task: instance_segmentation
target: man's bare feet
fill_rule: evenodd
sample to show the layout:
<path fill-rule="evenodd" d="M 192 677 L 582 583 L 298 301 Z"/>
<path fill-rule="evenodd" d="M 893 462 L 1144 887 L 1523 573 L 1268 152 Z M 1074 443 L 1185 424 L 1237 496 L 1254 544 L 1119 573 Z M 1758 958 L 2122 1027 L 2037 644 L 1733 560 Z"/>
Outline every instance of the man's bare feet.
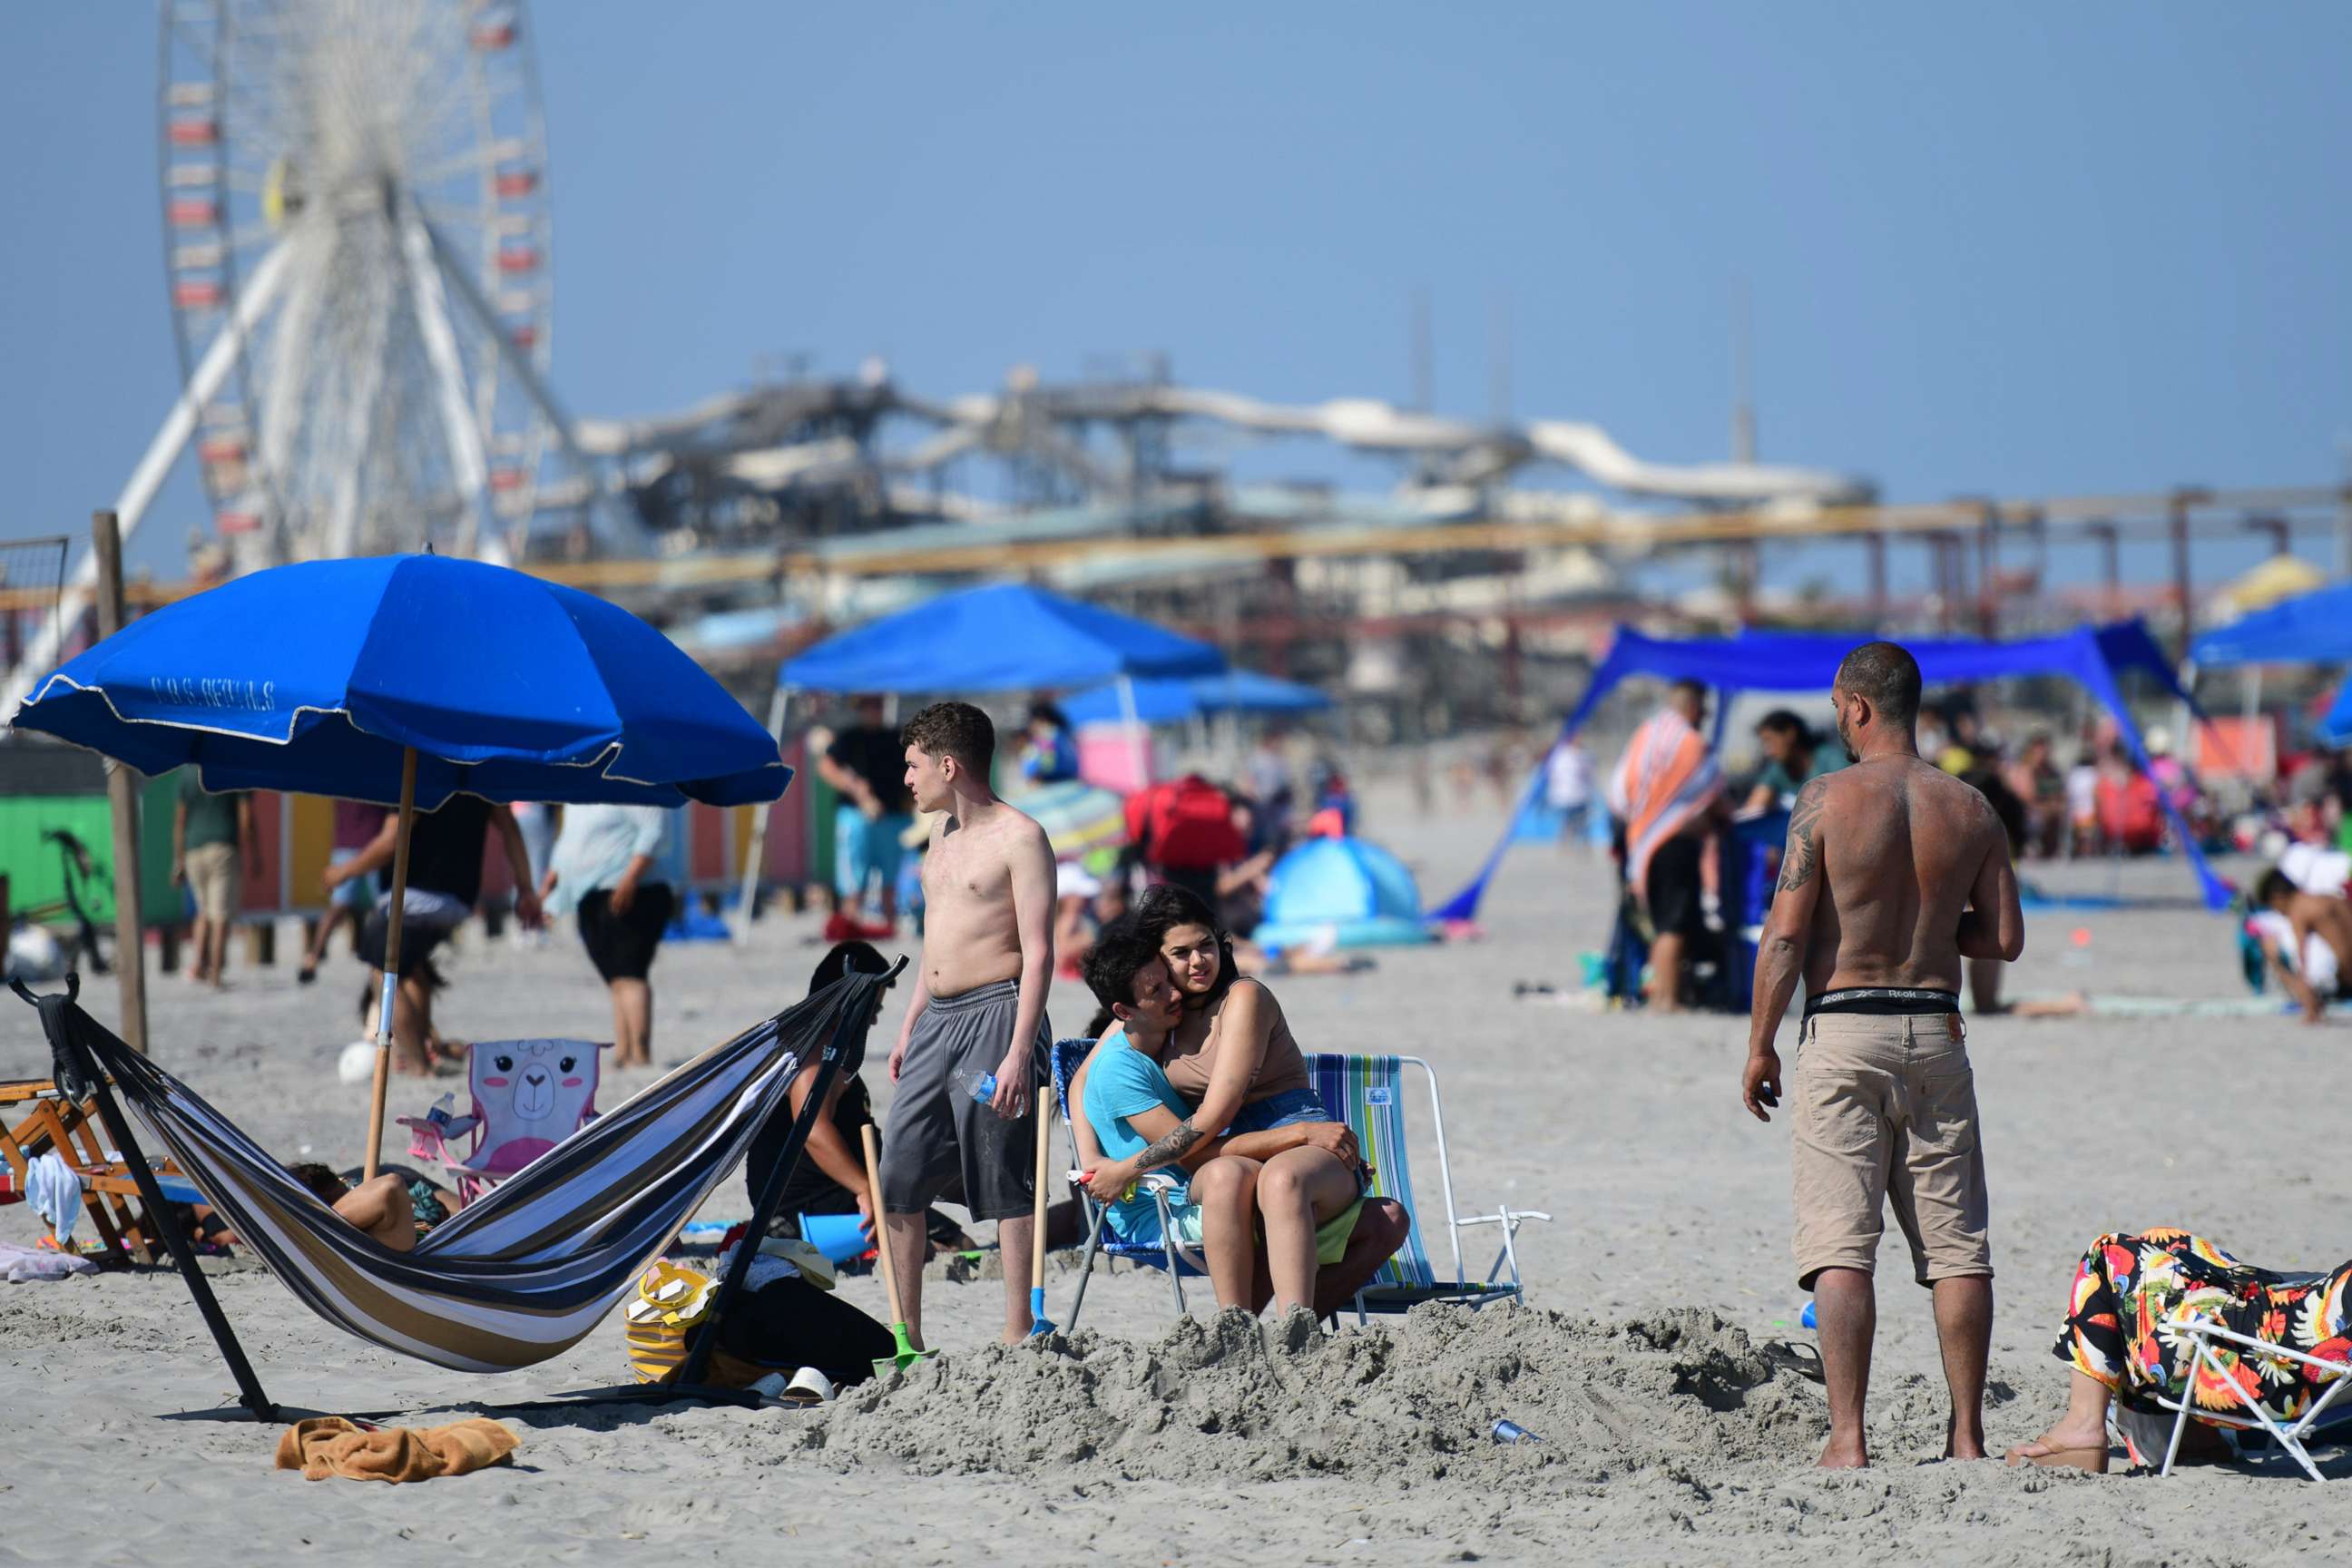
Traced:
<path fill-rule="evenodd" d="M 1868 1468 L 1869 1462 L 1866 1441 L 1859 1437 L 1846 1439 L 1833 1434 L 1817 1463 L 1817 1468 L 1827 1469 L 1849 1469 Z"/>
<path fill-rule="evenodd" d="M 1947 1442 L 1942 1456 L 1942 1459 L 1969 1461 L 1986 1459 L 1989 1456 L 1984 1447 L 1980 1426 L 1965 1436 L 1958 1433 L 1956 1421 L 1948 1418 Z"/>
<path fill-rule="evenodd" d="M 2074 1468 L 2091 1473 L 2105 1473 L 2108 1468 L 2108 1438 L 2103 1426 L 2095 1429 L 2075 1429 L 2062 1422 L 2032 1441 L 2011 1448 L 2006 1455 L 2006 1463 L 2013 1467 L 2026 1465 L 2051 1468 Z"/>

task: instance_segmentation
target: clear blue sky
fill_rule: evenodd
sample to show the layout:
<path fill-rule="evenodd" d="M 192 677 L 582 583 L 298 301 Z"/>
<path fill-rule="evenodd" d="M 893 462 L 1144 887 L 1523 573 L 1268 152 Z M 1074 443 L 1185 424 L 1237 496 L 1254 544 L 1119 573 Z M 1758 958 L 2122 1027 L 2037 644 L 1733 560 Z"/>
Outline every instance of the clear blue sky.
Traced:
<path fill-rule="evenodd" d="M 1702 459 L 1727 449 L 1732 291 L 1750 291 L 1763 455 L 1870 473 L 1894 499 L 2335 480 L 2352 421 L 2352 215 L 2344 188 L 2352 7 L 2338 4 L 1895 6 L 1860 5 L 859 6 L 541 1 L 533 18 L 547 108 L 556 217 L 556 382 L 578 412 L 650 413 L 747 380 L 761 356 L 804 350 L 833 372 L 880 353 L 907 385 L 937 395 L 992 387 L 1016 361 L 1069 375 L 1100 354 L 1166 349 L 1181 379 L 1278 398 L 1410 395 L 1406 326 L 1414 287 L 1433 295 L 1439 407 L 1485 414 L 1489 309 L 1508 298 L 1516 411 L 1598 420 L 1645 458 Z M 47 4 L 2 7 L 0 307 L 1 537 L 79 530 L 112 497 L 176 389 L 155 188 L 155 20 L 143 5 Z M 170 575 L 204 505 L 184 463 L 137 552 Z"/>

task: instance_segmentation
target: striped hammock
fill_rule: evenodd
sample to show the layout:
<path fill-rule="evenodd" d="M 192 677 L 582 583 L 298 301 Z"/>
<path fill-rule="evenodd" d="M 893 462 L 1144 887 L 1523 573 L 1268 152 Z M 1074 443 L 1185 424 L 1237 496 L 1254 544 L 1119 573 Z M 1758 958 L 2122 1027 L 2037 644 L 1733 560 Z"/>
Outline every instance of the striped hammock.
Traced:
<path fill-rule="evenodd" d="M 291 1291 L 325 1320 L 383 1348 L 460 1371 L 501 1373 L 555 1357 L 588 1334 L 669 1245 L 697 1208 L 742 1157 L 754 1132 L 782 1107 L 791 1079 L 836 1041 L 854 1047 L 870 1023 L 881 978 L 856 973 L 686 1063 L 568 1138 L 422 1238 L 412 1252 L 393 1251 L 343 1220 L 210 1104 L 71 1005 L 62 1010 L 69 1029 L 208 1201 Z"/>

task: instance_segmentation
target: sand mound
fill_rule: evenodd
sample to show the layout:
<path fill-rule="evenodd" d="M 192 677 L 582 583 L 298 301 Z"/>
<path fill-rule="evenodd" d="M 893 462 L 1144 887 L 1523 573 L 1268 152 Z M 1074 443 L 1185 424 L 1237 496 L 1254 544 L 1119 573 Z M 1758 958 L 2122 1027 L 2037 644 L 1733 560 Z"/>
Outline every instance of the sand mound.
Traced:
<path fill-rule="evenodd" d="M 1255 1480 L 1343 1472 L 1408 1486 L 1445 1479 L 1479 1481 L 1554 1467 L 1560 1480 L 1587 1480 L 1685 1461 L 1808 1458 L 1824 1428 L 1819 1391 L 1768 1363 L 1740 1330 L 1705 1311 L 1672 1310 L 1610 1326 L 1507 1305 L 1472 1316 L 1437 1306 L 1416 1310 L 1404 1323 L 1324 1335 L 1303 1312 L 1266 1324 L 1234 1310 L 1208 1321 L 1180 1320 L 1158 1343 L 1142 1344 L 1087 1333 L 935 1359 L 849 1394 L 807 1431 L 801 1445 L 844 1462 L 888 1458 L 924 1473 L 990 1470 L 1027 1476 L 1082 1468 L 1175 1481 Z M 1505 1447 L 1490 1440 L 1492 1422 L 1505 1415 L 1544 1437 L 1541 1446 Z"/>

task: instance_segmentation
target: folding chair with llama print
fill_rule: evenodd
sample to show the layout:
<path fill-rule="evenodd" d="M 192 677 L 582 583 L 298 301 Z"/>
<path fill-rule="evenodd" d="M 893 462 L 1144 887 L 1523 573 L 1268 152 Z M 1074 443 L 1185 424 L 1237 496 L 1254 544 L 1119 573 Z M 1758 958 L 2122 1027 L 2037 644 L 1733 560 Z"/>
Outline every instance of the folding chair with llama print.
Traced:
<path fill-rule="evenodd" d="M 430 1116 L 398 1118 L 412 1131 L 411 1158 L 439 1163 L 447 1168 L 461 1204 L 473 1204 L 487 1189 L 508 1178 L 598 1116 L 594 1102 L 601 1069 L 601 1045 L 569 1038 L 478 1042 L 469 1048 L 468 1085 L 473 1103 L 468 1115 L 443 1121 Z M 450 1150 L 449 1140 L 471 1133 L 471 1142 L 462 1160 Z"/>

